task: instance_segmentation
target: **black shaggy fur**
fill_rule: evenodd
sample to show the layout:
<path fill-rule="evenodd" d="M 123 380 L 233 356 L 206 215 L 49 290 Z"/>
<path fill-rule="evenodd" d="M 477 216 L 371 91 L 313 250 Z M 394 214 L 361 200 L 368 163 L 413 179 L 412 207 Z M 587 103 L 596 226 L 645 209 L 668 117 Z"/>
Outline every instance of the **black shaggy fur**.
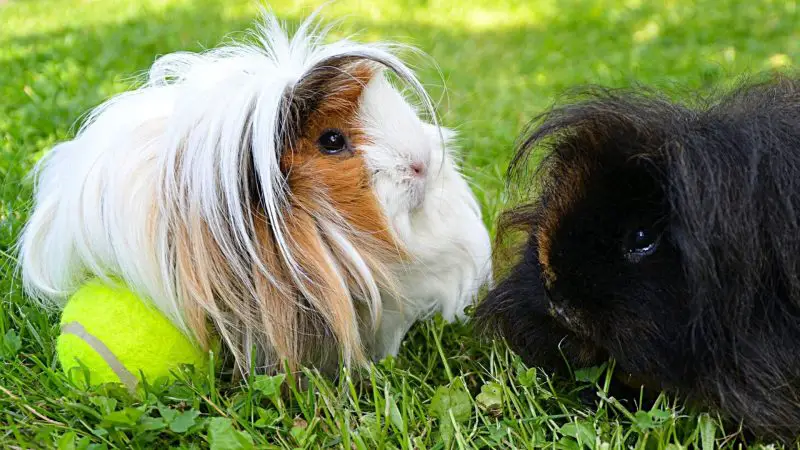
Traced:
<path fill-rule="evenodd" d="M 648 386 L 676 391 L 763 436 L 793 441 L 800 433 L 800 81 L 780 77 L 764 83 L 753 83 L 691 108 L 646 91 L 593 91 L 587 98 L 546 112 L 525 136 L 510 171 L 511 180 L 527 188 L 531 201 L 503 215 L 498 238 L 500 247 L 512 231 L 523 231 L 527 237 L 518 262 L 478 308 L 477 316 L 486 328 L 500 333 L 527 363 L 558 371 L 567 362 L 578 365 L 596 364 L 612 356 L 623 373 Z M 546 154 L 531 180 L 524 177 L 527 158 L 536 150 Z"/>

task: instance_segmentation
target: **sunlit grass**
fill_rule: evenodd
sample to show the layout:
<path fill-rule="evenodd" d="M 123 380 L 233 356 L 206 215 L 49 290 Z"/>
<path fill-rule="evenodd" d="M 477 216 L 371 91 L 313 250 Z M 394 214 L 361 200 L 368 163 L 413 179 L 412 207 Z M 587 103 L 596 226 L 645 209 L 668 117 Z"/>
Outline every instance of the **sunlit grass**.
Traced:
<path fill-rule="evenodd" d="M 38 1 L 0 1 L 0 324 L 0 448 L 210 447 L 219 448 L 273 447 L 288 448 L 439 448 L 458 447 L 537 448 L 709 448 L 730 443 L 736 429 L 721 430 L 712 416 L 685 410 L 680 400 L 662 397 L 652 410 L 642 411 L 604 395 L 608 369 L 576 372 L 576 380 L 550 380 L 541 372 L 525 367 L 504 348 L 477 340 L 468 326 L 445 326 L 436 320 L 418 325 L 408 336 L 399 355 L 367 371 L 331 382 L 311 375 L 310 388 L 281 397 L 275 391 L 285 380 L 260 376 L 247 387 L 211 381 L 206 374 L 187 374 L 187 381 L 168 387 L 156 383 L 143 398 L 132 398 L 122 389 L 103 388 L 86 394 L 66 382 L 54 357 L 57 317 L 30 304 L 21 294 L 14 272 L 13 243 L 24 222 L 30 200 L 30 184 L 24 178 L 38 157 L 56 142 L 71 137 L 77 119 L 91 107 L 132 85 L 135 76 L 148 68 L 156 56 L 176 50 L 199 50 L 214 46 L 231 33 L 245 30 L 257 15 L 258 5 L 248 0 Z M 362 40 L 392 39 L 418 46 L 435 60 L 439 67 L 415 59 L 422 80 L 439 103 L 443 123 L 459 131 L 465 167 L 491 226 L 503 203 L 502 176 L 518 133 L 533 116 L 549 106 L 565 88 L 591 83 L 617 87 L 642 82 L 682 95 L 685 90 L 710 88 L 745 73 L 793 67 L 800 56 L 800 13 L 795 1 L 562 0 L 524 1 L 500 0 L 342 0 L 328 4 L 322 14 L 326 21 L 339 21 L 335 38 L 355 34 Z M 324 2 L 279 1 L 271 7 L 293 25 Z M 591 386 L 600 387 L 593 406 L 580 399 Z"/>

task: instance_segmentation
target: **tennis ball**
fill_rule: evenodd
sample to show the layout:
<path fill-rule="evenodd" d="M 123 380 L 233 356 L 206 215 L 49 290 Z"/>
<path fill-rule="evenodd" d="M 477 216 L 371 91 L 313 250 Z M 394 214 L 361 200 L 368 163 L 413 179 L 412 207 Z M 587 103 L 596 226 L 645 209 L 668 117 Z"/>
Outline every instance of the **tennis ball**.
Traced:
<path fill-rule="evenodd" d="M 79 289 L 69 300 L 61 315 L 61 333 L 57 341 L 57 354 L 64 371 L 77 382 L 84 382 L 84 377 L 75 375 L 84 373 L 81 364 L 89 370 L 89 385 L 97 385 L 112 382 L 120 382 L 134 392 L 143 375 L 149 382 L 163 376 L 171 377 L 170 370 L 176 369 L 183 364 L 191 364 L 200 369 L 207 368 L 207 354 L 200 349 L 152 305 L 147 303 L 121 284 L 110 285 L 98 280 L 92 280 Z"/>

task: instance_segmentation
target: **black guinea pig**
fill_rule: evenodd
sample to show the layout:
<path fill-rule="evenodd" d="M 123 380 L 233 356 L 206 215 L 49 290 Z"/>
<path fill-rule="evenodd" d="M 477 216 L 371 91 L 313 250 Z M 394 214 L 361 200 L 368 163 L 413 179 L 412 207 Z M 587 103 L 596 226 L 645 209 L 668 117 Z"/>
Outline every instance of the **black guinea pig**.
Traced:
<path fill-rule="evenodd" d="M 524 204 L 503 214 L 498 230 L 498 249 L 519 251 L 517 260 L 476 311 L 479 325 L 503 337 L 526 363 L 551 371 L 597 364 L 614 357 L 618 373 L 650 387 L 678 393 L 764 437 L 792 440 L 800 433 L 800 80 L 777 76 L 765 82 L 750 82 L 689 107 L 645 89 L 623 91 L 595 89 L 540 116 L 525 134 L 509 170 L 509 182 L 527 196 Z M 522 232 L 525 239 L 522 247 L 507 244 L 514 232 Z M 529 158 L 542 156 L 531 177 L 526 177 Z"/>

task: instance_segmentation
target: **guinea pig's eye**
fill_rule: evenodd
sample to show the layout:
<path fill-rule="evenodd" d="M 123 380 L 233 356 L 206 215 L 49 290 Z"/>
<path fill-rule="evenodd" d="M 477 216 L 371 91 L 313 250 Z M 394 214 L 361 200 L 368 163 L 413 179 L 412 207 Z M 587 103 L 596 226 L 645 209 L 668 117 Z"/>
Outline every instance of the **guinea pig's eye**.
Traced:
<path fill-rule="evenodd" d="M 625 252 L 625 257 L 632 262 L 639 262 L 642 258 L 650 255 L 654 253 L 658 247 L 661 237 L 661 233 L 647 228 L 640 228 L 632 231 L 626 239 Z"/>
<path fill-rule="evenodd" d="M 317 145 L 320 151 L 324 154 L 332 155 L 340 153 L 349 149 L 349 143 L 342 131 L 335 129 L 330 129 L 323 132 L 317 140 Z"/>

